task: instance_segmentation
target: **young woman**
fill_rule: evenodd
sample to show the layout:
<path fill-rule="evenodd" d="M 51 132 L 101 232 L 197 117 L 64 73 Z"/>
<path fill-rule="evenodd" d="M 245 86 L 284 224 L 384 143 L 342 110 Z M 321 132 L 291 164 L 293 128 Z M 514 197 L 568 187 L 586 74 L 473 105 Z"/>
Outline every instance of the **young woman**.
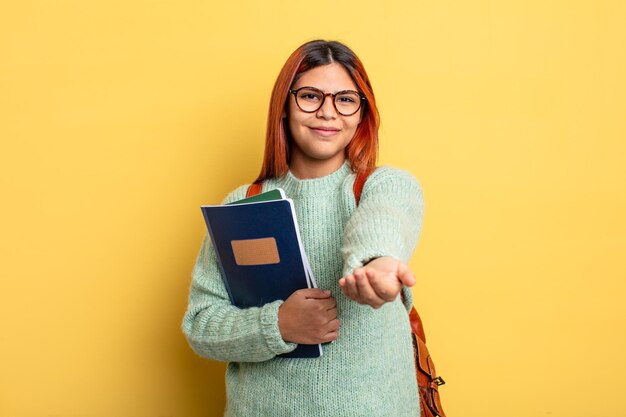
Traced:
<path fill-rule="evenodd" d="M 379 119 L 372 88 L 362 63 L 348 47 L 340 43 L 317 40 L 304 44 L 291 55 L 280 72 L 272 93 L 263 166 L 257 181 L 265 191 L 281 187 L 294 202 L 302 240 L 319 288 L 299 290 L 286 299 L 267 304 L 259 308 L 240 309 L 230 304 L 210 239 L 205 237 L 194 269 L 188 309 L 183 321 L 183 330 L 193 350 L 203 357 L 229 362 L 226 378 L 227 400 L 225 415 L 241 417 L 344 416 L 420 416 L 408 314 L 413 300 L 408 287 L 416 281 L 406 265 L 418 241 L 424 208 L 421 188 L 413 176 L 397 169 L 382 166 L 369 175 L 357 206 L 353 190 L 356 173 L 374 168 L 377 154 Z M 324 348 L 323 356 L 313 359 L 291 359 L 276 356 L 293 350 L 298 343 L 312 344 L 330 342 Z M 248 184 L 231 191 L 224 203 L 245 198 Z"/>

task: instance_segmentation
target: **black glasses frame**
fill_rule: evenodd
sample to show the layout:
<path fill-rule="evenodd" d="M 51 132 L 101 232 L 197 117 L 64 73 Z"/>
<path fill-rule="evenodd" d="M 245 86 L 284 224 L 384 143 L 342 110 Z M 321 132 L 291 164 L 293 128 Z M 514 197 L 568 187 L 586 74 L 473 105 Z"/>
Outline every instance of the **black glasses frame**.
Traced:
<path fill-rule="evenodd" d="M 349 116 L 353 115 L 358 112 L 361 108 L 363 102 L 367 99 L 357 91 L 353 90 L 344 90 L 334 93 L 326 93 L 314 87 L 304 86 L 294 90 L 290 88 L 289 93 L 293 94 L 296 104 L 300 110 L 306 113 L 313 113 L 318 111 L 323 105 L 325 101 L 327 96 L 331 96 L 332 100 L 333 106 L 337 113 L 343 116 Z M 302 89 L 307 89 L 315 91 L 319 93 L 324 96 L 319 105 L 316 109 L 312 110 L 304 110 L 300 105 L 297 98 L 297 93 Z M 335 101 L 335 97 L 338 95 L 345 94 L 346 93 L 354 93 L 358 95 L 360 99 L 359 105 L 355 111 L 351 113 L 347 114 L 341 112 L 337 107 Z"/>

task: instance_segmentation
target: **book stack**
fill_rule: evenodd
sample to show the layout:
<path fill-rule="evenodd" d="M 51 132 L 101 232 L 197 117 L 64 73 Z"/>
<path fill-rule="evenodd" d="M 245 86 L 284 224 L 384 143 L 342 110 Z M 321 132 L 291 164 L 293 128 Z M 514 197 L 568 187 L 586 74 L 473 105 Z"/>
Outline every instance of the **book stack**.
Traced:
<path fill-rule="evenodd" d="M 318 288 L 301 240 L 293 200 L 286 198 L 283 189 L 276 189 L 252 197 L 225 205 L 205 205 L 201 207 L 208 231 L 215 248 L 223 279 L 232 304 L 240 308 L 260 307 L 275 300 L 285 300 L 295 291 L 306 288 Z M 322 356 L 322 345 L 307 345 L 299 344 L 295 350 L 279 356 L 293 358 L 308 358 Z"/>

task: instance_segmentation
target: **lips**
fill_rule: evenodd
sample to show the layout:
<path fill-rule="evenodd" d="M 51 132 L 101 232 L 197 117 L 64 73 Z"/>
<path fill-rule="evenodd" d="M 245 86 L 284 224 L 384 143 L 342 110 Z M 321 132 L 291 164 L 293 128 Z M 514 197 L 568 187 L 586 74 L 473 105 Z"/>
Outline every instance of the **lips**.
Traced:
<path fill-rule="evenodd" d="M 313 126 L 312 129 L 318 130 L 335 131 L 339 131 L 340 129 L 328 126 Z"/>
<path fill-rule="evenodd" d="M 335 134 L 341 130 L 333 127 L 320 126 L 316 126 L 318 127 L 311 127 L 309 128 L 318 134 L 324 136 L 331 136 Z"/>

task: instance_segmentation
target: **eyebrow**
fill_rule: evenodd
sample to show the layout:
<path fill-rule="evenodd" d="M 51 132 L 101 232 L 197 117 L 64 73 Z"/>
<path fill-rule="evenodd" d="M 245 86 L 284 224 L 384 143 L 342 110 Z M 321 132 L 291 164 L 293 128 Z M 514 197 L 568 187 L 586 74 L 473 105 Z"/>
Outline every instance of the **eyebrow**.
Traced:
<path fill-rule="evenodd" d="M 295 87 L 295 86 L 290 89 L 293 90 L 297 90 L 301 88 L 307 87 L 310 88 L 314 88 L 327 94 L 327 93 L 331 93 L 322 89 L 321 88 L 310 85 L 301 85 L 303 86 Z M 335 94 L 339 92 L 348 91 L 353 91 L 358 93 L 359 92 L 357 88 L 346 88 L 342 89 L 338 89 L 331 94 Z"/>

